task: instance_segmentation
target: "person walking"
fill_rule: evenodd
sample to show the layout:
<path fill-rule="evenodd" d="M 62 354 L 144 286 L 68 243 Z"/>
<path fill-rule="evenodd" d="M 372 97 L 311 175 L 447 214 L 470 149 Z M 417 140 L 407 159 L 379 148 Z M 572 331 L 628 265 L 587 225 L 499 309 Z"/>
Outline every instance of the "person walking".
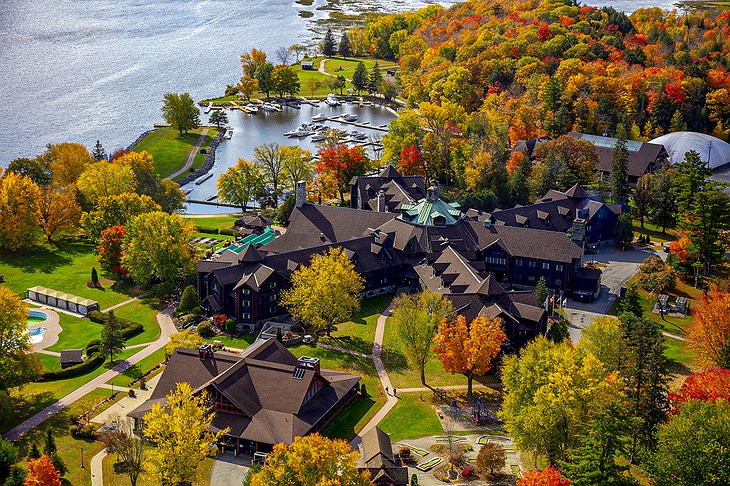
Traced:
<path fill-rule="evenodd" d="M 387 385 L 385 388 L 386 395 L 389 395 L 389 388 Z"/>
<path fill-rule="evenodd" d="M 397 397 L 396 388 L 393 388 L 393 396 L 396 397 Z"/>

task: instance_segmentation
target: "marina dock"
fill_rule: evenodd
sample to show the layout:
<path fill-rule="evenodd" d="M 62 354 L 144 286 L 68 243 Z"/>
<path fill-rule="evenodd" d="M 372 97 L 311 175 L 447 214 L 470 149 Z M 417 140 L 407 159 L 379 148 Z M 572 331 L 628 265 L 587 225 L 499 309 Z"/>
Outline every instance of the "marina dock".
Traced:
<path fill-rule="evenodd" d="M 388 128 L 370 124 L 368 123 L 363 123 L 355 121 L 356 122 L 348 122 L 341 118 L 341 115 L 337 115 L 335 116 L 329 117 L 325 120 L 332 121 L 361 128 L 370 129 L 384 132 L 388 132 Z"/>

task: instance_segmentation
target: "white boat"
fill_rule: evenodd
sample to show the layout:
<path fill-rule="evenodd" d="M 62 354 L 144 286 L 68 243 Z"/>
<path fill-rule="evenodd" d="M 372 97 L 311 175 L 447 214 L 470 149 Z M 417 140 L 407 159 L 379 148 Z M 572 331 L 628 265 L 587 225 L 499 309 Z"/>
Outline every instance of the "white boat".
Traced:
<path fill-rule="evenodd" d="M 325 140 L 325 137 L 319 134 L 316 134 L 312 136 L 310 140 L 313 142 L 320 142 Z"/>
<path fill-rule="evenodd" d="M 306 137 L 312 133 L 303 126 L 298 126 L 295 130 L 288 132 L 285 133 L 286 136 L 298 138 L 302 137 Z"/>
<path fill-rule="evenodd" d="M 356 140 L 363 140 L 367 139 L 367 134 L 363 133 L 365 132 L 353 131 L 350 135 Z"/>
<path fill-rule="evenodd" d="M 257 105 L 250 103 L 245 106 L 245 107 L 250 113 L 254 114 L 258 113 L 259 109 L 259 108 Z"/>
<path fill-rule="evenodd" d="M 233 134 L 233 129 L 227 129 L 227 130 L 224 136 L 225 139 L 231 139 Z"/>
<path fill-rule="evenodd" d="M 210 112 L 211 111 L 212 103 L 208 103 L 206 108 L 205 111 L 206 114 Z"/>
<path fill-rule="evenodd" d="M 325 103 L 330 106 L 338 106 L 341 104 L 334 94 L 329 94 L 325 100 Z"/>
<path fill-rule="evenodd" d="M 341 115 L 341 117 L 344 121 L 351 122 L 357 121 L 357 115 L 346 113 L 345 113 Z"/>
<path fill-rule="evenodd" d="M 213 173 L 211 172 L 202 176 L 195 180 L 195 185 L 199 185 L 211 178 L 213 177 Z"/>
<path fill-rule="evenodd" d="M 276 111 L 276 109 L 273 105 L 272 103 L 266 102 L 261 107 L 261 108 L 263 111 L 272 112 Z"/>
<path fill-rule="evenodd" d="M 325 114 L 321 113 L 319 113 L 312 117 L 312 121 L 315 122 L 326 121 L 328 118 Z"/>

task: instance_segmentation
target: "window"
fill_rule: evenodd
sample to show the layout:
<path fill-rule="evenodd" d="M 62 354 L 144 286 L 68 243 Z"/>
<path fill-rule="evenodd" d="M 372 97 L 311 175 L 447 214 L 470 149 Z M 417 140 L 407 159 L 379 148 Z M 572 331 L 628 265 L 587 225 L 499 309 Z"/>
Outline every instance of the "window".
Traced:
<path fill-rule="evenodd" d="M 515 261 L 515 265 L 519 267 L 521 267 L 523 263 L 522 259 L 516 259 Z"/>
<path fill-rule="evenodd" d="M 244 288 L 242 291 L 243 294 L 245 295 L 249 295 L 251 294 L 251 290 L 247 288 Z"/>
<path fill-rule="evenodd" d="M 506 258 L 496 257 L 489 257 L 489 256 L 485 258 L 485 262 L 488 264 L 500 266 L 505 266 L 507 262 Z"/>
<path fill-rule="evenodd" d="M 271 302 L 275 302 L 277 297 L 276 294 L 274 294 L 270 296 L 269 301 Z"/>
<path fill-rule="evenodd" d="M 251 305 L 251 301 L 249 300 L 245 300 L 242 302 L 242 306 L 245 307 L 250 307 Z"/>
<path fill-rule="evenodd" d="M 270 287 L 271 289 L 272 287 L 272 289 L 277 287 L 277 283 L 274 281 L 275 282 L 271 282 Z"/>
<path fill-rule="evenodd" d="M 542 267 L 543 269 L 548 270 L 550 269 L 550 263 L 548 262 L 543 262 Z"/>
<path fill-rule="evenodd" d="M 536 281 L 536 277 L 534 275 L 530 275 L 529 277 L 528 275 L 527 281 L 531 283 Z"/>
<path fill-rule="evenodd" d="M 562 264 L 556 264 L 555 269 L 557 271 L 563 271 L 564 269 L 564 265 Z"/>
<path fill-rule="evenodd" d="M 249 313 L 243 313 L 242 315 L 242 319 L 249 319 L 251 318 L 251 314 Z"/>
<path fill-rule="evenodd" d="M 562 286 L 562 279 L 560 279 L 556 278 L 555 280 L 554 278 L 554 284 L 557 288 L 558 287 Z"/>
<path fill-rule="evenodd" d="M 536 268 L 537 266 L 537 262 L 532 260 L 528 262 L 528 266 L 531 268 Z"/>

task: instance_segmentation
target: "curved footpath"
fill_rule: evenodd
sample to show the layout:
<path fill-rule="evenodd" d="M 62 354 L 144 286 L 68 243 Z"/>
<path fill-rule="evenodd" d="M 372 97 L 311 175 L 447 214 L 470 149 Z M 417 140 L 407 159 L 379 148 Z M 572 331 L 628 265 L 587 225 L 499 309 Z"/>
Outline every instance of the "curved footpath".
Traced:
<path fill-rule="evenodd" d="M 173 306 L 169 306 L 156 316 L 162 332 L 158 339 L 148 344 L 141 350 L 126 360 L 119 363 L 113 368 L 103 373 L 57 401 L 48 407 L 34 415 L 3 435 L 4 440 L 14 441 L 32 429 L 38 426 L 46 420 L 65 409 L 77 400 L 99 387 L 140 361 L 166 345 L 171 334 L 175 333 L 176 329 L 171 318 L 174 308 Z"/>

